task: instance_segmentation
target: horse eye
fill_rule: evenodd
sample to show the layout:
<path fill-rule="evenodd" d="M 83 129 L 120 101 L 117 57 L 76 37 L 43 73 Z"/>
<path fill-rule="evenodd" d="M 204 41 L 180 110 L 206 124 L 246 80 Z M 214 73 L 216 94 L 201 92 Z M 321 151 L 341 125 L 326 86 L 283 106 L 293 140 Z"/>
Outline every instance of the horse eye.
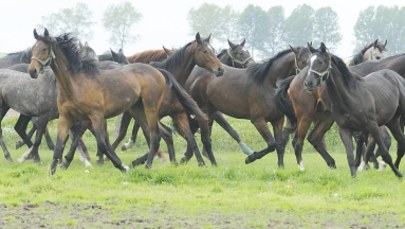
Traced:
<path fill-rule="evenodd" d="M 377 61 L 378 60 L 382 57 L 377 56 L 379 57 L 376 57 Z"/>

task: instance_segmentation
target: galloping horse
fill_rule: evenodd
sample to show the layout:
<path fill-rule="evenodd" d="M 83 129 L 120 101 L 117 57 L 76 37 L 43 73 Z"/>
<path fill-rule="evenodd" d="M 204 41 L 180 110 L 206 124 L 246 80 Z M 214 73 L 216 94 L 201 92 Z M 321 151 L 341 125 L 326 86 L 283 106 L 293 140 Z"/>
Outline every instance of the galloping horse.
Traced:
<path fill-rule="evenodd" d="M 267 148 L 251 154 L 246 158 L 245 162 L 250 163 L 277 149 L 278 159 L 278 164 L 280 167 L 284 166 L 283 158 L 284 150 L 284 146 L 277 144 L 281 142 L 284 116 L 276 107 L 274 99 L 274 93 L 277 87 L 276 84 L 277 79 L 284 78 L 291 75 L 296 74 L 296 56 L 295 51 L 300 52 L 300 56 L 308 58 L 310 52 L 305 48 L 297 48 L 282 51 L 264 63 L 260 63 L 251 65 L 246 69 L 236 69 L 225 65 L 224 76 L 218 77 L 203 69 L 197 67 L 194 69 L 186 83 L 186 88 L 204 111 L 208 114 L 210 120 L 214 120 L 219 111 L 232 117 L 246 119 L 250 120 L 259 132 L 267 144 Z M 267 122 L 272 122 L 275 139 L 268 128 Z"/>
<path fill-rule="evenodd" d="M 251 64 L 255 63 L 248 50 L 243 48 L 245 44 L 246 40 L 247 39 L 243 39 L 243 40 L 240 44 L 236 44 L 232 43 L 228 38 L 228 42 L 229 48 L 227 49 L 223 49 L 217 56 L 223 64 L 233 67 L 238 68 L 245 68 L 250 64 Z"/>
<path fill-rule="evenodd" d="M 31 77 L 35 78 L 44 67 L 49 65 L 54 72 L 58 83 L 58 93 L 57 100 L 59 115 L 57 137 L 56 144 L 50 170 L 51 174 L 55 173 L 57 164 L 61 159 L 63 151 L 63 146 L 68 136 L 68 131 L 76 121 L 91 121 L 97 141 L 98 149 L 110 159 L 115 167 L 126 172 L 129 168 L 123 164 L 110 145 L 106 129 L 106 119 L 117 115 L 127 110 L 141 122 L 146 122 L 149 128 L 151 139 L 150 153 L 146 166 L 150 166 L 159 146 L 159 140 L 158 111 L 162 102 L 166 83 L 166 74 L 148 65 L 142 64 L 133 64 L 111 70 L 99 71 L 94 60 L 80 57 L 79 49 L 76 38 L 69 34 L 65 34 L 55 37 L 50 36 L 46 28 L 43 35 L 38 35 L 34 29 L 34 36 L 37 41 L 32 48 L 32 58 L 29 68 Z"/>
<path fill-rule="evenodd" d="M 311 50 L 312 54 L 309 66 L 299 75 L 305 75 L 304 86 L 307 91 L 311 93 L 316 93 L 324 108 L 330 111 L 333 118 L 339 126 L 339 134 L 345 146 L 350 169 L 352 177 L 356 177 L 356 169 L 354 161 L 352 135 L 354 131 L 360 131 L 371 134 L 381 150 L 381 155 L 383 159 L 391 168 L 397 177 L 402 177 L 402 175 L 394 164 L 383 141 L 383 137 L 379 127 L 383 125 L 387 126 L 398 143 L 398 150 L 397 152 L 399 161 L 403 156 L 405 151 L 405 137 L 400 126 L 400 117 L 405 114 L 405 80 L 397 73 L 391 70 L 386 69 L 374 72 L 364 77 L 352 74 L 340 58 L 329 53 L 324 43 L 321 43 L 319 50 Z"/>
<path fill-rule="evenodd" d="M 304 170 L 304 165 L 302 157 L 302 151 L 305 138 L 312 122 L 314 122 L 314 126 L 308 135 L 307 139 L 320 154 L 330 168 L 336 168 L 335 160 L 327 152 L 323 137 L 327 130 L 329 130 L 333 123 L 334 122 L 330 115 L 329 111 L 325 111 L 318 103 L 317 93 L 310 94 L 306 91 L 303 86 L 305 75 L 300 74 L 298 75 L 287 79 L 279 85 L 279 90 L 288 93 L 278 93 L 277 96 L 283 96 L 286 98 L 276 98 L 279 100 L 288 101 L 290 102 L 284 102 L 283 106 L 278 108 L 283 109 L 283 113 L 286 114 L 292 124 L 296 126 L 296 132 L 292 143 L 294 148 L 297 163 L 300 170 Z M 361 64 L 349 67 L 349 70 L 359 75 L 363 76 L 380 69 L 389 68 L 393 70 L 398 69 L 400 72 L 405 73 L 405 66 L 402 67 L 401 61 L 405 61 L 405 54 L 402 58 L 387 57 L 378 61 L 370 60 Z"/>
<path fill-rule="evenodd" d="M 184 85 L 191 71 L 196 65 L 204 68 L 208 71 L 212 72 L 217 75 L 223 75 L 222 64 L 216 56 L 210 45 L 210 36 L 204 39 L 201 38 L 199 33 L 197 32 L 195 40 L 188 43 L 166 59 L 160 62 L 151 62 L 151 65 L 158 68 L 165 69 L 172 73 L 180 85 Z M 189 127 L 187 115 L 181 107 L 176 108 L 173 95 L 167 94 L 162 105 L 162 109 L 159 113 L 161 117 L 168 115 L 171 116 L 179 128 L 181 135 L 187 139 L 187 147 L 193 149 L 192 151 L 187 151 L 185 155 L 182 159 L 182 163 L 188 161 L 192 155 L 193 150 L 197 156 L 200 154 L 192 132 Z M 204 117 L 196 117 L 201 127 L 202 137 L 202 141 L 212 164 L 217 164 L 211 149 L 211 142 L 209 138 L 209 129 L 207 120 L 204 114 Z M 121 120 L 119 135 L 113 145 L 114 147 L 124 138 L 130 120 L 125 115 Z M 165 138 L 167 142 L 171 140 L 170 132 Z M 142 163 L 142 158 L 140 158 L 138 163 Z M 165 90 L 168 92 L 171 90 Z"/>

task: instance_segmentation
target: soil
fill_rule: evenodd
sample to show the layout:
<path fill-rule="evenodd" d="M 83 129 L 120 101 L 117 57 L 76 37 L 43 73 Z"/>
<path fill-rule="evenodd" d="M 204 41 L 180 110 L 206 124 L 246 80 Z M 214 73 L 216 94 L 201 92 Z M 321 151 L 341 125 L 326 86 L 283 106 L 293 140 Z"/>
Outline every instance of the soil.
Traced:
<path fill-rule="evenodd" d="M 174 213 L 168 206 L 151 207 L 150 209 L 143 209 L 135 207 L 131 209 L 123 211 L 114 211 L 104 208 L 96 203 L 92 204 L 78 204 L 66 205 L 50 202 L 46 202 L 40 205 L 36 204 L 26 204 L 22 206 L 13 207 L 4 204 L 0 205 L 0 228 L 11 228 L 15 229 L 22 228 L 95 228 L 182 228 L 283 228 L 331 228 L 335 229 L 340 228 L 366 229 L 371 228 L 405 228 L 405 222 L 395 222 L 400 217 L 394 214 L 390 214 L 386 216 L 368 215 L 358 213 L 338 212 L 329 212 L 296 216 L 293 212 L 287 211 L 261 212 L 248 212 L 243 214 L 225 214 L 217 212 L 213 212 L 197 215 L 197 217 L 190 217 L 185 214 Z M 263 222 L 256 222 L 255 218 L 260 215 L 260 219 L 267 217 L 269 218 Z"/>

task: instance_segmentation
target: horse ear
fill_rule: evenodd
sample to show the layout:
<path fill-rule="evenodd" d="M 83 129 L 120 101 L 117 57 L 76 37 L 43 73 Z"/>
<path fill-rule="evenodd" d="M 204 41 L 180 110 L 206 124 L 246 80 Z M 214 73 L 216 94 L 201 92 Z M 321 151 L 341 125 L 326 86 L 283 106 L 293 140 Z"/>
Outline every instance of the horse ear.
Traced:
<path fill-rule="evenodd" d="M 384 47 L 386 47 L 387 43 L 387 39 L 384 44 Z"/>
<path fill-rule="evenodd" d="M 162 46 L 164 51 L 167 55 L 170 55 L 171 51 L 164 46 Z"/>
<path fill-rule="evenodd" d="M 313 42 L 308 42 L 307 45 L 310 52 L 313 53 L 317 50 L 313 48 L 312 43 Z"/>
<path fill-rule="evenodd" d="M 289 44 L 290 49 L 296 54 L 298 53 L 298 50 L 293 47 L 290 45 Z"/>
<path fill-rule="evenodd" d="M 212 36 L 211 32 L 208 37 L 204 39 L 207 43 L 209 43 L 211 38 L 211 34 Z"/>
<path fill-rule="evenodd" d="M 89 47 L 89 45 L 87 41 L 85 41 L 84 45 L 85 47 Z"/>
<path fill-rule="evenodd" d="M 373 46 L 375 49 L 378 45 L 378 40 L 377 38 L 374 42 Z"/>
<path fill-rule="evenodd" d="M 121 47 L 118 51 L 119 54 L 124 54 L 123 51 L 123 49 Z"/>
<path fill-rule="evenodd" d="M 49 33 L 47 29 L 45 27 L 44 29 L 44 37 L 49 37 Z"/>
<path fill-rule="evenodd" d="M 229 40 L 227 40 L 229 45 L 231 49 L 233 49 L 237 46 L 233 43 L 228 39 Z"/>
<path fill-rule="evenodd" d="M 326 52 L 326 48 L 327 49 L 325 44 L 322 42 L 321 41 L 321 45 L 320 48 L 322 52 Z"/>
<path fill-rule="evenodd" d="M 197 43 L 201 44 L 201 37 L 199 32 L 197 32 L 196 37 L 196 39 Z"/>
<path fill-rule="evenodd" d="M 33 32 L 34 34 L 34 38 L 37 39 L 39 38 L 39 36 L 35 28 Z"/>
<path fill-rule="evenodd" d="M 244 47 L 246 41 L 245 37 L 242 42 L 240 44 L 241 47 Z"/>

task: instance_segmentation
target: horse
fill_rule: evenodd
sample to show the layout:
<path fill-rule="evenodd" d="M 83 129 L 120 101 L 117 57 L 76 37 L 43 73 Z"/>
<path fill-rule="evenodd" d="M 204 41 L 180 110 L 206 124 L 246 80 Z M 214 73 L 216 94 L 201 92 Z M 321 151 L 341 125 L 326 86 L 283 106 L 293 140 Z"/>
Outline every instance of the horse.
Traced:
<path fill-rule="evenodd" d="M 303 83 L 305 79 L 305 75 L 296 75 L 298 76 L 288 78 L 283 82 L 279 84 L 279 88 L 278 91 L 283 93 L 276 93 L 277 100 L 284 101 L 282 106 L 278 106 L 288 118 L 292 124 L 292 126 L 296 126 L 295 135 L 292 142 L 299 170 L 303 170 L 305 169 L 302 157 L 302 152 L 304 140 L 313 121 L 315 125 L 308 135 L 307 139 L 314 147 L 325 161 L 328 167 L 333 169 L 336 168 L 335 160 L 331 157 L 326 148 L 323 137 L 327 130 L 329 130 L 334 122 L 329 113 L 329 111 L 324 110 L 322 106 L 318 103 L 317 93 L 310 94 L 304 90 Z M 377 61 L 363 58 L 366 62 L 353 66 L 349 66 L 349 70 L 354 72 L 356 74 L 363 76 L 380 69 L 389 68 L 395 71 L 405 73 L 405 66 L 402 67 L 401 61 L 405 61 L 405 54 L 403 58 L 388 57 Z"/>
<path fill-rule="evenodd" d="M 251 153 L 245 160 L 245 163 L 250 163 L 277 149 L 279 168 L 284 166 L 283 156 L 284 152 L 284 146 L 279 144 L 282 140 L 282 132 L 284 120 L 284 116 L 276 107 L 274 100 L 274 92 L 277 87 L 276 83 L 277 79 L 284 78 L 291 75 L 296 74 L 297 63 L 295 51 L 300 53 L 300 57 L 309 58 L 309 51 L 305 48 L 298 47 L 284 50 L 279 53 L 265 62 L 253 64 L 244 69 L 240 69 L 229 67 L 224 64 L 224 75 L 219 77 L 201 68 L 195 67 L 186 83 L 186 88 L 203 110 L 207 113 L 210 120 L 214 120 L 216 115 L 220 112 L 235 118 L 247 119 L 251 121 L 267 144 L 267 147 L 259 151 Z M 267 122 L 271 122 L 273 126 L 274 138 L 268 129 Z"/>
<path fill-rule="evenodd" d="M 151 62 L 150 64 L 155 67 L 167 70 L 173 74 L 180 85 L 184 85 L 191 71 L 196 65 L 202 67 L 216 75 L 223 75 L 222 64 L 216 56 L 210 45 L 210 35 L 206 38 L 202 39 L 197 32 L 195 39 L 176 51 L 175 53 L 169 56 L 165 60 L 158 62 Z M 176 102 L 174 96 L 168 94 L 162 105 L 161 117 L 168 115 L 172 118 L 179 129 L 180 134 L 187 140 L 187 148 L 192 150 L 191 151 L 187 150 L 181 161 L 182 163 L 187 162 L 191 157 L 194 150 L 195 155 L 200 155 L 197 145 L 188 123 L 188 115 L 190 112 L 185 113 L 184 108 L 180 107 L 176 108 Z M 212 152 L 211 142 L 209 138 L 209 129 L 207 120 L 204 114 L 196 117 L 202 130 L 202 140 L 204 147 L 208 151 L 209 159 L 213 165 L 217 164 Z M 120 130 L 117 139 L 113 144 L 113 147 L 118 145 L 125 135 L 129 122 L 125 115 L 121 120 Z M 167 134 L 165 138 L 167 143 L 172 142 L 170 133 Z M 194 110 L 197 109 L 200 111 L 197 104 L 190 98 L 190 104 L 195 104 Z M 143 162 L 144 157 L 140 157 L 138 161 L 139 164 Z"/>
<path fill-rule="evenodd" d="M 228 39 L 228 43 L 229 47 L 228 49 L 223 49 L 217 56 L 223 64 L 233 67 L 238 68 L 245 68 L 250 64 L 256 63 L 255 62 L 247 49 L 243 49 L 245 44 L 246 40 L 245 38 L 241 43 L 237 44 L 235 44 Z"/>
<path fill-rule="evenodd" d="M 160 61 L 165 59 L 169 56 L 171 55 L 176 51 L 173 49 L 169 49 L 164 46 L 163 45 L 163 49 L 157 49 L 147 50 L 133 54 L 133 55 L 127 57 L 129 63 L 149 63 L 153 61 Z"/>
<path fill-rule="evenodd" d="M 353 56 L 352 60 L 350 61 L 349 66 L 353 66 L 369 60 L 379 60 L 387 57 L 388 53 L 386 47 L 387 43 L 387 39 L 384 44 L 380 42 L 379 42 L 377 38 L 376 40 L 368 45 L 365 46 L 360 52 Z"/>
<path fill-rule="evenodd" d="M 27 49 L 22 51 L 10 53 L 0 59 L 0 68 L 10 67 L 11 66 L 22 63 L 29 63 L 31 59 L 32 54 L 30 48 Z"/>
<path fill-rule="evenodd" d="M 40 158 L 38 154 L 38 149 L 47 124 L 49 120 L 57 118 L 58 114 L 56 104 L 56 90 L 52 90 L 55 86 L 56 82 L 51 70 L 47 68 L 39 76 L 37 80 L 32 79 L 27 73 L 6 69 L 0 69 L 0 105 L 0 115 L 1 113 L 0 123 L 4 116 L 10 108 L 21 114 L 15 126 L 17 132 L 30 148 L 25 155 L 31 155 L 34 161 L 35 162 L 39 162 Z M 24 125 L 28 124 L 32 117 L 36 119 L 35 124 L 37 131 L 36 137 L 33 144 L 30 139 L 25 133 Z M 0 144 L 7 160 L 12 161 L 7 148 L 4 142 L 3 137 L 0 130 Z"/>
<path fill-rule="evenodd" d="M 380 70 L 369 74 L 363 77 L 351 73 L 341 58 L 329 53 L 324 43 L 321 43 L 320 48 L 316 50 L 311 48 L 312 54 L 309 65 L 301 75 L 305 75 L 304 86 L 306 91 L 312 93 L 316 93 L 324 108 L 330 111 L 331 115 L 338 125 L 340 136 L 345 146 L 350 170 L 352 178 L 356 176 L 356 169 L 354 161 L 352 136 L 354 131 L 360 131 L 371 134 L 381 150 L 381 155 L 383 159 L 391 168 L 394 173 L 398 178 L 403 176 L 393 162 L 384 143 L 382 133 L 379 127 L 383 125 L 387 126 L 396 140 L 398 145 L 397 155 L 399 160 L 403 157 L 405 150 L 405 136 L 401 130 L 400 121 L 401 116 L 405 114 L 405 79 L 400 75 L 394 71 L 387 69 Z"/>
<path fill-rule="evenodd" d="M 123 164 L 110 145 L 108 135 L 106 131 L 106 119 L 128 111 L 142 123 L 146 123 L 149 128 L 151 140 L 150 152 L 147 162 L 147 167 L 151 165 L 159 145 L 160 135 L 159 137 L 158 111 L 162 102 L 168 73 L 144 64 L 133 64 L 110 70 L 100 71 L 93 59 L 81 58 L 77 42 L 77 38 L 70 34 L 62 34 L 56 37 L 50 36 L 48 30 L 44 29 L 43 35 L 39 35 L 34 28 L 34 37 L 36 41 L 32 47 L 32 56 L 29 71 L 32 78 L 36 78 L 45 66 L 50 66 L 54 72 L 58 83 L 58 90 L 57 101 L 59 114 L 56 144 L 49 174 L 55 174 L 57 165 L 62 158 L 63 146 L 68 136 L 68 130 L 78 121 L 91 121 L 97 142 L 98 149 L 108 157 L 116 168 L 124 172 L 128 171 L 129 167 Z"/>

